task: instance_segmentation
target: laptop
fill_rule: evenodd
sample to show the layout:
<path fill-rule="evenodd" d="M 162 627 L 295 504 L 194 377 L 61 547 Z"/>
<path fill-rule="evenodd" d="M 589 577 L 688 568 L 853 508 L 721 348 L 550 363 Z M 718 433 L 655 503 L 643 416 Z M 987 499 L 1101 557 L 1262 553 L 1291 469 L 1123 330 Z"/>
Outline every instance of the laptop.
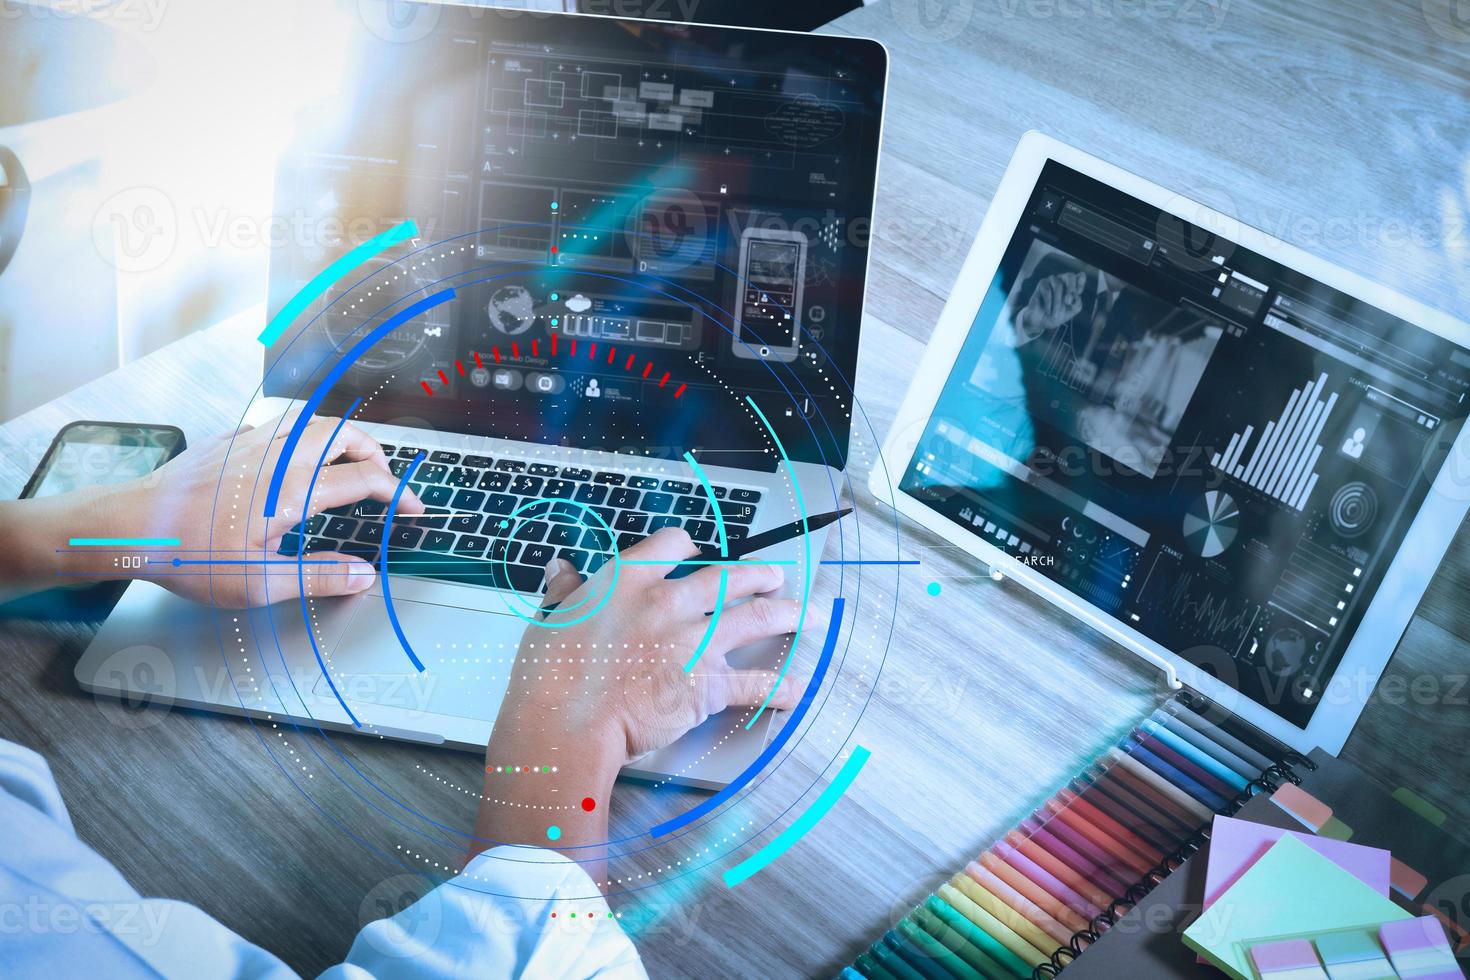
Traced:
<path fill-rule="evenodd" d="M 549 559 L 560 556 L 588 574 L 659 527 L 684 527 L 699 544 L 715 542 L 717 506 L 731 541 L 835 507 L 848 452 L 848 392 L 855 373 L 886 76 L 883 47 L 862 39 L 455 6 L 397 4 L 388 12 L 364 4 L 364 31 L 336 40 L 347 77 L 321 106 L 299 118 L 275 179 L 283 242 L 270 256 L 268 308 L 273 316 L 324 269 L 358 243 L 412 220 L 414 233 L 323 292 L 265 352 L 263 384 L 244 421 L 268 425 L 289 407 L 311 402 L 320 414 L 345 414 L 380 441 L 396 476 L 423 457 L 409 484 L 430 512 L 388 528 L 395 571 L 364 595 L 236 613 L 194 607 L 148 582 L 134 583 L 75 669 L 85 690 L 483 752 Z M 718 789 L 754 762 L 772 729 L 774 712 L 728 711 L 626 770 L 630 776 Z M 383 505 L 365 502 L 316 516 L 287 535 L 282 552 L 341 550 L 376 561 L 386 524 Z M 800 596 L 826 535 L 763 550 L 761 558 L 788 562 L 785 594 Z M 779 669 L 793 653 L 785 641 L 734 651 L 732 664 Z M 394 313 L 451 288 L 455 297 L 384 331 Z M 383 599 L 386 578 L 398 624 L 424 670 L 412 666 Z M 567 511 L 591 517 L 611 534 L 594 535 Z M 270 474 L 260 474 L 253 506 L 261 508 Z"/>
<path fill-rule="evenodd" d="M 1470 445 L 1464 426 L 1470 378 L 1470 327 L 1064 143 L 1029 132 L 1018 145 L 900 410 L 871 488 L 900 511 L 1159 667 L 1172 687 L 1189 686 L 1298 751 L 1340 751 L 1467 510 Z"/>

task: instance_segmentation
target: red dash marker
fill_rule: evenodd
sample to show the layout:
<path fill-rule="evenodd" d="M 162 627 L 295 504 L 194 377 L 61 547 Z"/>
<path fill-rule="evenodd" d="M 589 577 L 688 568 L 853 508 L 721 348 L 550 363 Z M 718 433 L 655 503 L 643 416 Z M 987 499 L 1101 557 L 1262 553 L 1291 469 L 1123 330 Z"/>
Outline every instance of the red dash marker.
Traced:
<path fill-rule="evenodd" d="M 624 369 L 630 371 L 631 371 L 635 360 L 635 354 L 630 354 L 627 359 Z"/>
<path fill-rule="evenodd" d="M 483 364 L 481 356 L 478 352 L 474 352 L 474 360 L 477 368 L 483 369 Z"/>
<path fill-rule="evenodd" d="M 497 364 L 501 362 L 501 359 L 498 351 L 498 347 L 492 347 L 492 356 L 494 360 Z"/>
<path fill-rule="evenodd" d="M 588 352 L 588 357 L 590 361 L 595 358 L 597 346 L 595 341 L 590 344 Z"/>
<path fill-rule="evenodd" d="M 554 333 L 551 338 L 552 342 L 552 355 L 555 356 L 558 354 L 558 336 Z"/>
<path fill-rule="evenodd" d="M 520 354 L 518 344 L 516 341 L 512 341 L 512 356 L 517 359 L 520 359 Z"/>
<path fill-rule="evenodd" d="M 670 376 L 670 372 L 665 371 L 658 383 L 658 388 L 663 388 Z"/>
<path fill-rule="evenodd" d="M 688 384 L 681 383 L 676 390 L 674 394 L 674 398 L 680 398 L 686 389 Z"/>
<path fill-rule="evenodd" d="M 446 386 L 449 384 L 449 380 L 444 371 L 441 369 L 436 372 L 442 384 Z"/>
<path fill-rule="evenodd" d="M 421 385 L 427 394 L 432 397 L 433 393 L 432 389 L 429 384 L 425 381 L 421 381 Z"/>
<path fill-rule="evenodd" d="M 539 357 L 539 340 L 533 338 L 532 343 L 532 357 Z"/>
<path fill-rule="evenodd" d="M 456 360 L 455 365 L 457 369 L 459 375 L 464 376 L 466 372 L 463 365 L 461 361 Z"/>
<path fill-rule="evenodd" d="M 570 345 L 569 356 L 575 357 L 577 352 L 577 342 L 576 338 L 571 338 Z"/>
<path fill-rule="evenodd" d="M 648 378 L 653 368 L 653 365 L 650 360 L 646 365 L 642 373 L 642 378 Z"/>
<path fill-rule="evenodd" d="M 614 360 L 616 353 L 616 347 L 614 346 L 609 349 L 607 360 L 607 364 L 612 364 Z"/>

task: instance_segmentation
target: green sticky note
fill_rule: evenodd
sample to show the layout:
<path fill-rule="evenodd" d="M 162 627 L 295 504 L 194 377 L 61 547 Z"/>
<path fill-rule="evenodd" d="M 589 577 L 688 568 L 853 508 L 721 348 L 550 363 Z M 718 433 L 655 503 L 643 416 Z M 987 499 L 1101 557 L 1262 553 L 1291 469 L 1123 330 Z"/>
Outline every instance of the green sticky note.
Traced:
<path fill-rule="evenodd" d="M 1253 973 L 1246 956 L 1248 946 L 1277 937 L 1312 934 L 1334 930 L 1375 927 L 1383 922 L 1407 919 L 1410 915 L 1355 876 L 1295 838 L 1287 835 L 1275 844 L 1226 891 L 1184 932 L 1184 943 L 1236 980 L 1250 980 Z"/>

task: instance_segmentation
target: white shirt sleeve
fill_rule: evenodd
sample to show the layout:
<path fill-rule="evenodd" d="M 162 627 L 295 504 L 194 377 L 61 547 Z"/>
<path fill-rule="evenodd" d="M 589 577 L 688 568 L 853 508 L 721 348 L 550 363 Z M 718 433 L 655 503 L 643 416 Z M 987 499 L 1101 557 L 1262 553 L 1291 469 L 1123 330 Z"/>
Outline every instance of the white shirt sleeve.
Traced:
<path fill-rule="evenodd" d="M 171 900 L 142 898 L 112 865 L 77 838 L 50 769 L 38 754 L 0 739 L 0 826 L 6 829 L 0 848 L 0 959 L 7 975 L 287 979 L 296 975 L 275 956 L 243 939 L 197 908 Z M 345 962 L 322 975 L 333 980 L 448 977 L 452 976 L 645 978 L 639 956 L 585 872 L 562 854 L 541 849 L 501 847 L 478 856 L 458 877 L 439 886 L 399 914 L 371 923 L 360 932 Z"/>

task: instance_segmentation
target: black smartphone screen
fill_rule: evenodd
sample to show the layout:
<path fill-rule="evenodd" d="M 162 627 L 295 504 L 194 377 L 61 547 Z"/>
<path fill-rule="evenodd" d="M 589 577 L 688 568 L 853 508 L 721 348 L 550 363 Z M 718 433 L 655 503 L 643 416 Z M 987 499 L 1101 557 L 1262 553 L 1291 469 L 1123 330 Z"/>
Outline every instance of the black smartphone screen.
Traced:
<path fill-rule="evenodd" d="M 77 422 L 63 427 L 22 493 L 23 499 L 53 496 L 88 486 L 125 482 L 151 472 L 176 455 L 184 447 L 184 437 L 179 429 L 169 426 L 92 422 Z"/>

